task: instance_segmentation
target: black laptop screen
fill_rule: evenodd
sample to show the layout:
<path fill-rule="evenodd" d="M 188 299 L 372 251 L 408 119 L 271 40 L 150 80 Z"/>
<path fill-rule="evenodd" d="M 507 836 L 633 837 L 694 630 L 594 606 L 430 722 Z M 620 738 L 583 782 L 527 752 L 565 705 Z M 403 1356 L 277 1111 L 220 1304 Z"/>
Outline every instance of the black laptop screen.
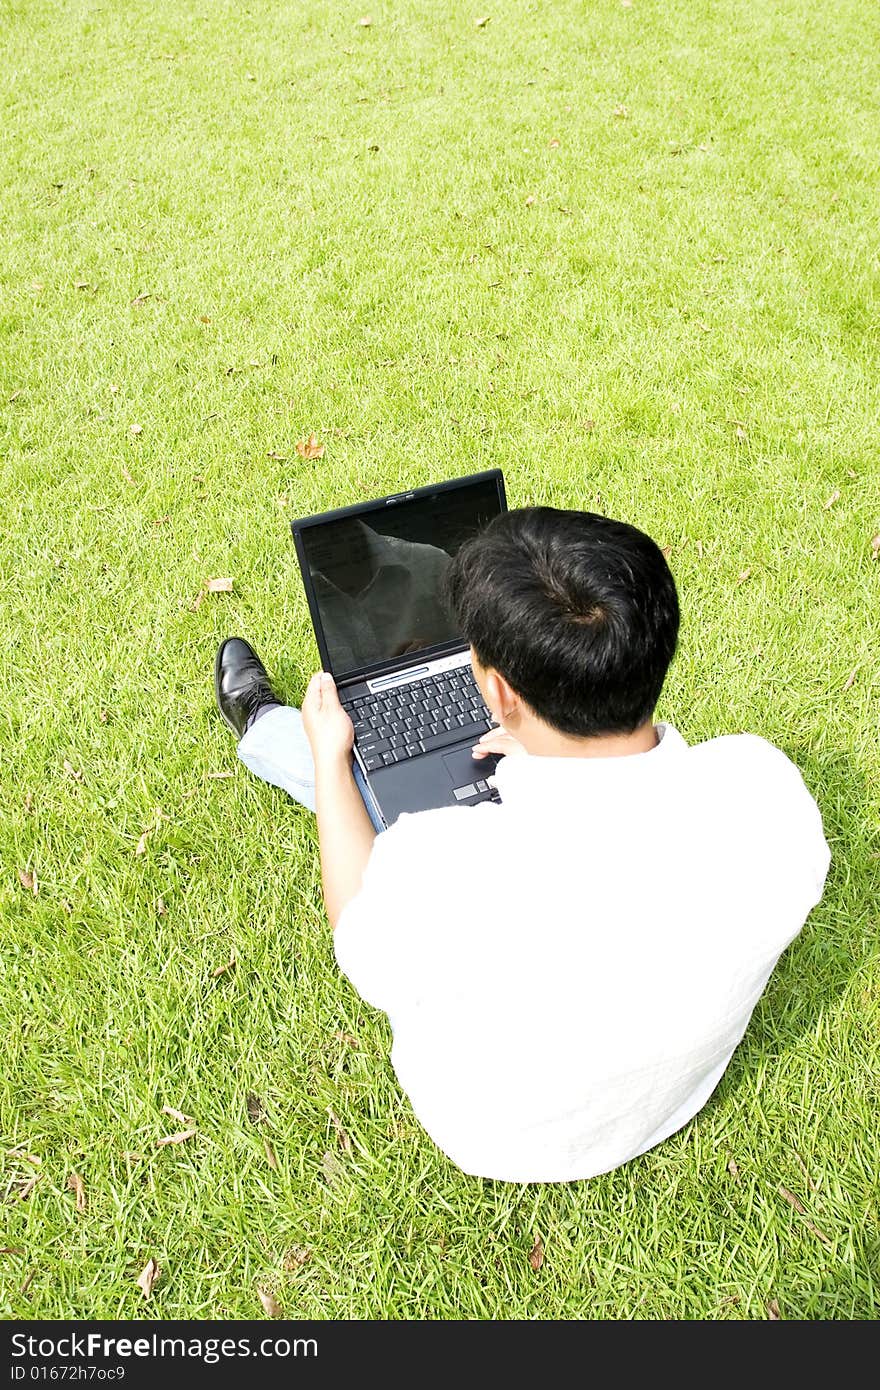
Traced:
<path fill-rule="evenodd" d="M 460 633 L 444 597 L 444 579 L 449 563 L 458 548 L 503 509 L 498 482 L 492 478 L 466 486 L 415 495 L 378 509 L 356 509 L 354 514 L 301 527 L 300 538 L 309 573 L 313 609 L 326 647 L 329 667 L 336 678 L 386 663 L 407 654 L 460 640 Z"/>

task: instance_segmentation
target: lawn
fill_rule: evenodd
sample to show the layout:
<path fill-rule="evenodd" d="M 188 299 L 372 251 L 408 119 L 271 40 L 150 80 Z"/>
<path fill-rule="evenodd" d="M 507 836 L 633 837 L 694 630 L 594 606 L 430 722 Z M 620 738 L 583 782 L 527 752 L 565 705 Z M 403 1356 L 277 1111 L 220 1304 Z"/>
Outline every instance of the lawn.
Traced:
<path fill-rule="evenodd" d="M 628 0 L 373 5 L 251 0 L 247 8 L 221 0 L 0 0 L 0 412 L 3 816 L 0 1138 L 4 1168 L 0 1311 L 6 1319 L 483 1319 L 874 1319 L 878 1310 L 878 782 L 880 118 L 880 11 L 854 0 Z M 389 1068 L 389 1026 L 338 976 L 321 904 L 313 818 L 245 772 L 213 704 L 212 665 L 219 640 L 238 632 L 257 646 L 285 697 L 298 702 L 317 660 L 288 525 L 293 516 L 499 465 L 510 501 L 596 509 L 643 527 L 667 548 L 684 607 L 681 645 L 660 708 L 692 742 L 744 728 L 765 735 L 793 757 L 820 804 L 833 857 L 825 897 L 781 962 L 721 1085 L 700 1116 L 653 1152 L 589 1183 L 519 1186 L 464 1177 L 422 1133 Z M 148 1299 L 136 1281 L 151 1259 L 160 1269 Z"/>

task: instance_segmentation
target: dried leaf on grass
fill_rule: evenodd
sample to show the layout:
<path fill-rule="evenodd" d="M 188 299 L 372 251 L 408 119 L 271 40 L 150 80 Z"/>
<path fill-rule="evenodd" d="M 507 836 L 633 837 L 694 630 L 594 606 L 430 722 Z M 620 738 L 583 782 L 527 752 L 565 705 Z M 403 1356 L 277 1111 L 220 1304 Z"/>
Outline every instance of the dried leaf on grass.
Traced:
<path fill-rule="evenodd" d="M 279 1167 L 273 1147 L 268 1138 L 263 1137 L 263 1145 L 266 1158 L 269 1167 L 275 1171 L 278 1171 Z"/>
<path fill-rule="evenodd" d="M 23 888 L 31 892 L 36 896 L 38 892 L 38 883 L 37 876 L 35 871 L 18 869 L 18 878 Z"/>
<path fill-rule="evenodd" d="M 246 1105 L 248 1117 L 253 1124 L 258 1124 L 264 1121 L 265 1118 L 263 1105 L 260 1097 L 255 1093 L 249 1092 L 246 1098 Z"/>
<path fill-rule="evenodd" d="M 766 1307 L 769 1320 L 780 1320 L 781 1316 L 779 1306 L 776 1299 L 772 1299 L 767 1302 Z"/>
<path fill-rule="evenodd" d="M 728 1162 L 727 1167 L 727 1171 L 733 1178 L 737 1178 L 739 1174 L 739 1167 L 735 1159 L 731 1157 Z"/>
<path fill-rule="evenodd" d="M 281 1318 L 284 1316 L 282 1308 L 275 1297 L 270 1291 L 258 1288 L 257 1292 L 261 1303 L 266 1313 L 273 1318 Z"/>
<path fill-rule="evenodd" d="M 279 451 L 271 450 L 267 452 L 267 458 L 274 461 L 287 461 L 287 456 L 282 454 Z"/>
<path fill-rule="evenodd" d="M 750 578 L 752 571 L 750 567 L 748 567 L 739 572 L 736 582 L 737 584 L 741 584 L 745 582 Z"/>
<path fill-rule="evenodd" d="M 65 758 L 63 761 L 63 769 L 66 775 L 79 782 L 82 782 L 83 778 L 83 774 L 72 766 L 69 760 Z"/>
<path fill-rule="evenodd" d="M 184 1130 L 165 1136 L 159 1138 L 155 1141 L 157 1146 L 177 1145 L 187 1141 L 197 1134 L 196 1128 L 189 1128 Z"/>
<path fill-rule="evenodd" d="M 322 1158 L 322 1174 L 330 1187 L 338 1186 L 345 1172 L 344 1165 L 333 1151 L 326 1151 Z"/>
<path fill-rule="evenodd" d="M 827 1245 L 832 1243 L 828 1237 L 808 1218 L 807 1211 L 804 1205 L 796 1195 L 780 1184 L 778 1188 L 779 1195 L 786 1201 L 801 1215 L 805 1218 L 804 1224 L 820 1241 Z"/>
<path fill-rule="evenodd" d="M 336 1131 L 341 1148 L 346 1152 L 350 1152 L 352 1148 L 352 1142 L 344 1128 L 341 1121 L 332 1108 L 328 1107 L 327 1113 Z"/>
<path fill-rule="evenodd" d="M 852 669 L 845 682 L 842 688 L 843 692 L 849 690 L 855 682 L 858 671 L 858 667 Z"/>
<path fill-rule="evenodd" d="M 237 965 L 237 961 L 234 955 L 228 961 L 214 968 L 211 972 L 211 978 L 217 978 L 235 969 Z"/>
<path fill-rule="evenodd" d="M 841 493 L 839 488 L 835 488 L 829 497 L 823 505 L 823 509 L 828 510 L 839 500 Z"/>
<path fill-rule="evenodd" d="M 536 1273 L 540 1270 L 544 1262 L 544 1249 L 542 1239 L 537 1233 L 534 1238 L 534 1242 L 528 1258 L 531 1267 Z"/>
<path fill-rule="evenodd" d="M 323 457 L 325 450 L 325 446 L 320 442 L 315 434 L 311 433 L 307 439 L 298 441 L 296 445 L 296 451 L 299 456 L 307 460 L 312 460 Z"/>
<path fill-rule="evenodd" d="M 145 1299 L 150 1299 L 153 1288 L 160 1275 L 160 1268 L 156 1260 L 151 1257 L 136 1281 L 142 1292 Z"/>
<path fill-rule="evenodd" d="M 193 1121 L 194 1117 L 183 1112 L 169 1105 L 163 1105 L 161 1108 L 162 1113 L 168 1116 L 183 1125 L 187 1125 Z"/>
<path fill-rule="evenodd" d="M 72 1190 L 75 1194 L 76 1200 L 76 1210 L 80 1213 L 85 1213 L 87 1209 L 87 1198 L 85 1186 L 83 1178 L 77 1172 L 71 1172 L 68 1178 L 68 1188 Z"/>
<path fill-rule="evenodd" d="M 230 577 L 212 577 L 204 581 L 203 586 L 192 605 L 192 611 L 196 612 L 207 594 L 232 592 L 234 585 L 234 580 Z"/>
<path fill-rule="evenodd" d="M 293 1246 L 286 1252 L 283 1262 L 283 1267 L 286 1272 L 290 1272 L 305 1265 L 311 1259 L 311 1251 L 305 1247 L 297 1246 Z"/>
<path fill-rule="evenodd" d="M 876 534 L 871 541 L 872 558 L 877 559 L 880 555 L 880 534 Z"/>
<path fill-rule="evenodd" d="M 155 808 L 151 822 L 145 827 L 137 843 L 135 850 L 135 856 L 143 855 L 146 851 L 148 839 L 155 831 L 159 826 L 162 820 L 167 818 L 161 808 Z"/>

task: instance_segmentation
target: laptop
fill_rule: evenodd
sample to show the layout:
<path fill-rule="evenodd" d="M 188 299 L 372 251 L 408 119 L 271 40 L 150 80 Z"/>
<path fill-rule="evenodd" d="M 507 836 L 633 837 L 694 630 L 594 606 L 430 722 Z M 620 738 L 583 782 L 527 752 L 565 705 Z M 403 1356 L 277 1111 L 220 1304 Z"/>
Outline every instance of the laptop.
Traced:
<path fill-rule="evenodd" d="M 446 600 L 444 585 L 446 571 L 459 546 L 507 508 L 502 470 L 490 470 L 291 521 L 300 570 L 323 668 L 332 674 L 355 731 L 354 757 L 381 823 L 391 825 L 400 814 L 451 805 L 471 806 L 499 795 L 489 780 L 499 758 L 473 759 L 469 749 L 493 723 L 472 675 L 468 649 Z"/>

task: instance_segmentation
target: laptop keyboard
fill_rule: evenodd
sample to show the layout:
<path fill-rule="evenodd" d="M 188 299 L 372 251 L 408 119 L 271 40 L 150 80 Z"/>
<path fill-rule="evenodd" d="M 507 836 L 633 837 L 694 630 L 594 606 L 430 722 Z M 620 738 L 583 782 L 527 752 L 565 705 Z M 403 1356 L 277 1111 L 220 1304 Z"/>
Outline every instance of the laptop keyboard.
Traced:
<path fill-rule="evenodd" d="M 465 740 L 475 741 L 491 727 L 491 715 L 484 703 L 469 666 L 463 666 L 399 686 L 395 689 L 372 692 L 364 682 L 341 690 L 340 698 L 354 725 L 356 745 L 368 772 Z"/>

